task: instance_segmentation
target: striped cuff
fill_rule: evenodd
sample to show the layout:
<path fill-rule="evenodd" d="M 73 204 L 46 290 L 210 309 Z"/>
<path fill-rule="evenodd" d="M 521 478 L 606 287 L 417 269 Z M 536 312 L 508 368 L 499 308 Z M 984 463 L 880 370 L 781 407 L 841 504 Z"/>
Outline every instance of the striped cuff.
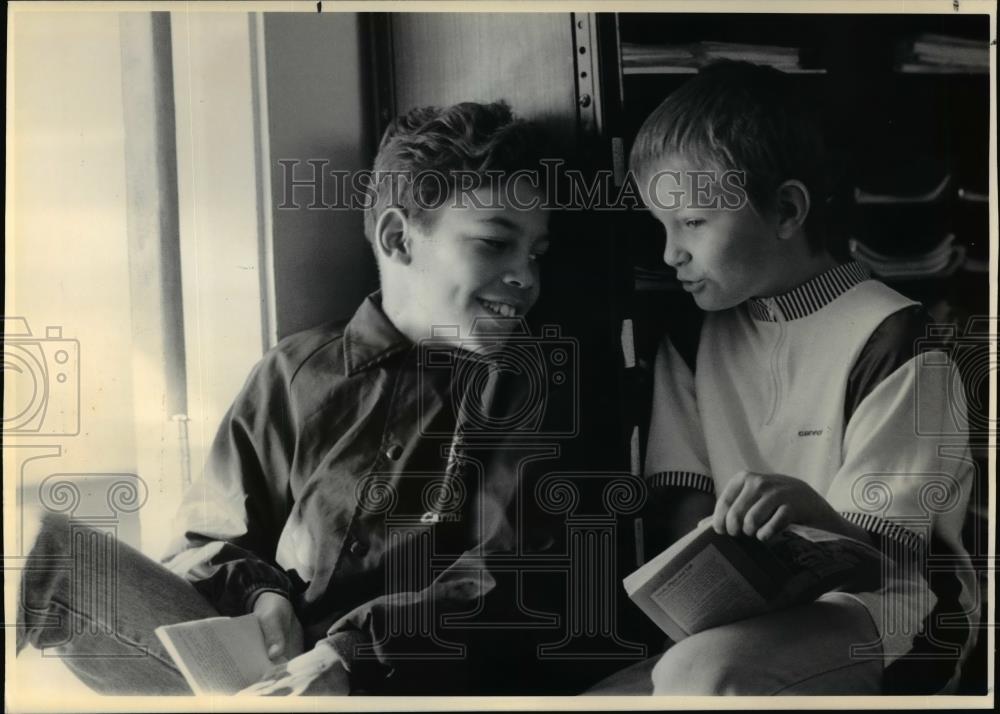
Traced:
<path fill-rule="evenodd" d="M 646 476 L 646 480 L 649 486 L 653 488 L 676 487 L 690 488 L 715 495 L 714 483 L 711 477 L 701 473 L 686 471 L 662 471 Z"/>
<path fill-rule="evenodd" d="M 893 522 L 873 515 L 854 512 L 841 512 L 840 515 L 850 522 L 875 535 L 882 537 L 904 546 L 920 556 L 924 556 L 926 552 L 926 542 L 920 535 Z"/>

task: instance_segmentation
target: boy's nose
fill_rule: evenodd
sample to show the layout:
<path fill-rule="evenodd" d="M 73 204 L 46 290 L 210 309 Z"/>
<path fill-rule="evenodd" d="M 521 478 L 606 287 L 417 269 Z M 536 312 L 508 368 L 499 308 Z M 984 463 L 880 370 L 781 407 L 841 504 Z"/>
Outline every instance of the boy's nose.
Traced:
<path fill-rule="evenodd" d="M 522 289 L 529 289 L 534 287 L 537 281 L 533 268 L 529 265 L 514 267 L 504 275 L 504 282 L 508 285 Z"/>
<path fill-rule="evenodd" d="M 678 267 L 684 264 L 690 259 L 690 255 L 685 251 L 668 241 L 667 241 L 663 255 L 663 259 L 666 264 L 672 267 Z"/>

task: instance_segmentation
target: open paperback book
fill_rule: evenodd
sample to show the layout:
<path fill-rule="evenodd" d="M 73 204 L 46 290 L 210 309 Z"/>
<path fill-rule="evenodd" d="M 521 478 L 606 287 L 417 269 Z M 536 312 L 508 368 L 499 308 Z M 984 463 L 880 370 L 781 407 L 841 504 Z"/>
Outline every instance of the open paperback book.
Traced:
<path fill-rule="evenodd" d="M 216 617 L 157 627 L 155 631 L 195 694 L 234 694 L 259 681 L 272 667 L 259 623 L 255 615 L 250 614 L 238 617 Z"/>
<path fill-rule="evenodd" d="M 664 551 L 624 579 L 624 586 L 629 597 L 675 642 L 700 631 L 814 600 L 822 593 L 837 589 L 859 590 L 877 586 L 881 579 L 884 556 L 875 548 L 856 540 L 810 527 L 792 525 L 763 543 L 754 537 L 722 535 L 715 532 L 709 518 Z"/>

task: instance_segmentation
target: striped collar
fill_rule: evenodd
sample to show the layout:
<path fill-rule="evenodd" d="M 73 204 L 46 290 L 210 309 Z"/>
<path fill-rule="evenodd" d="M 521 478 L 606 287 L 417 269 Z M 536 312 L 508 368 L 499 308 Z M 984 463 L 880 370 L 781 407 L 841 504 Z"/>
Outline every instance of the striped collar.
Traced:
<path fill-rule="evenodd" d="M 800 285 L 787 293 L 769 298 L 752 298 L 747 301 L 747 307 L 751 316 L 756 320 L 769 322 L 793 320 L 806 316 L 821 309 L 854 286 L 870 277 L 866 268 L 855 260 L 835 267 Z"/>

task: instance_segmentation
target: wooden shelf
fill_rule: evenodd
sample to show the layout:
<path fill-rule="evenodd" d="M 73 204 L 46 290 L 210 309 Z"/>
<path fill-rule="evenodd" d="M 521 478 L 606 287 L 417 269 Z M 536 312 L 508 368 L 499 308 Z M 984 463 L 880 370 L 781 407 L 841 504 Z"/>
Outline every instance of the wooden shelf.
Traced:
<path fill-rule="evenodd" d="M 696 74 L 699 68 L 695 67 L 681 66 L 625 66 L 622 70 L 623 75 L 653 75 L 676 74 Z"/>
<path fill-rule="evenodd" d="M 966 76 L 989 76 L 989 67 L 968 66 L 970 67 L 947 65 L 938 65 L 918 63 L 903 63 L 895 67 L 894 71 L 900 74 L 929 75 Z"/>
<path fill-rule="evenodd" d="M 695 74 L 699 71 L 699 67 L 681 66 L 627 66 L 622 68 L 623 75 L 663 75 L 686 74 Z M 808 69 L 802 68 L 777 68 L 788 74 L 826 74 L 827 70 L 823 68 Z"/>

